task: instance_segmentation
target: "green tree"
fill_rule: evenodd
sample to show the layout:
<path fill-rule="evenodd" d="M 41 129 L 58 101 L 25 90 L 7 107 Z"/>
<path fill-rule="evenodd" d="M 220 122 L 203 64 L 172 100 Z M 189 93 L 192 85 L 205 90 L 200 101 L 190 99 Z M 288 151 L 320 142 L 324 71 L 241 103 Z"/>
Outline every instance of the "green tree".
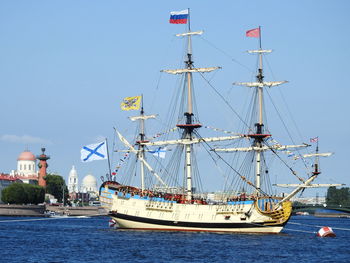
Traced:
<path fill-rule="evenodd" d="M 27 203 L 36 204 L 41 203 L 44 201 L 45 197 L 45 190 L 43 187 L 36 185 L 23 184 L 24 190 L 26 193 L 28 198 Z"/>
<path fill-rule="evenodd" d="M 350 191 L 348 187 L 343 187 L 339 189 L 338 189 L 334 186 L 330 187 L 329 187 L 327 191 L 326 202 L 328 206 L 340 206 L 338 205 L 346 206 L 350 206 Z"/>
<path fill-rule="evenodd" d="M 3 190 L 2 194 L 2 198 L 3 202 L 13 204 L 23 204 L 27 203 L 27 198 L 28 200 L 27 194 L 24 190 L 23 183 L 14 183 L 12 184 Z"/>
<path fill-rule="evenodd" d="M 35 204 L 42 203 L 44 200 L 45 196 L 45 192 L 44 188 L 36 185 L 33 185 L 21 183 L 14 183 L 2 190 L 2 201 L 6 203 L 15 204 L 29 204 L 27 203 Z"/>
<path fill-rule="evenodd" d="M 47 174 L 44 178 L 46 182 L 46 192 L 54 196 L 58 201 L 58 202 L 62 202 L 63 198 L 63 193 L 64 191 L 65 199 L 65 203 L 67 202 L 68 196 L 68 190 L 64 180 L 62 176 L 54 174 Z"/>

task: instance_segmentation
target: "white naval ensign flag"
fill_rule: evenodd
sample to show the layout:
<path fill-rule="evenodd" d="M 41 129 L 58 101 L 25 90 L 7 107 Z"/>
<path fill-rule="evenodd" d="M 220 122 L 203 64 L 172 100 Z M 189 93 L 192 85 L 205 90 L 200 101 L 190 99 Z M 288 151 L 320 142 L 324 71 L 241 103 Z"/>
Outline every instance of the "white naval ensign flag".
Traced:
<path fill-rule="evenodd" d="M 81 150 L 81 158 L 82 162 L 87 162 L 97 160 L 102 160 L 107 159 L 107 152 L 106 141 L 104 141 L 99 143 L 87 145 L 88 146 L 83 146 Z"/>

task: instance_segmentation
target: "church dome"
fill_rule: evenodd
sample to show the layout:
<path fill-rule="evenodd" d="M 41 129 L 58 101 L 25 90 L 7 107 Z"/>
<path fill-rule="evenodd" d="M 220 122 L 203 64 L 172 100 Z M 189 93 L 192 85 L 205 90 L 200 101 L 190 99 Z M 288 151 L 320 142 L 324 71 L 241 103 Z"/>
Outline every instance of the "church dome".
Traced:
<path fill-rule="evenodd" d="M 27 151 L 22 152 L 19 156 L 17 160 L 20 161 L 35 161 L 36 159 L 36 158 L 33 153 L 29 152 L 31 151 L 25 150 Z"/>
<path fill-rule="evenodd" d="M 82 184 L 84 191 L 89 192 L 89 191 L 96 192 L 97 190 L 97 181 L 95 177 L 93 175 L 89 174 L 83 178 Z"/>

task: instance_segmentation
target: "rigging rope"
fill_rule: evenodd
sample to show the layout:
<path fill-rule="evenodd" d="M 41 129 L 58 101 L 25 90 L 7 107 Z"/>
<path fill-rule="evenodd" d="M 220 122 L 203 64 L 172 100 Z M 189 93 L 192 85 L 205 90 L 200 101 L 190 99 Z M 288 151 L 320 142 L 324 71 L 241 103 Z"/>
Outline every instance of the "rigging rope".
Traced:
<path fill-rule="evenodd" d="M 288 222 L 288 224 L 300 225 L 305 226 L 309 226 L 321 228 L 325 226 L 324 225 L 322 226 L 316 225 L 304 224 L 298 223 Z M 333 229 L 346 231 L 350 231 L 350 229 L 346 228 L 344 228 L 330 227 Z"/>
<path fill-rule="evenodd" d="M 282 89 L 278 89 L 279 92 L 281 96 L 283 101 L 283 105 L 285 105 L 288 113 L 289 113 L 291 119 L 297 131 L 299 137 L 302 142 L 303 140 L 301 133 L 297 124 L 290 110 L 286 101 L 282 92 Z M 268 60 L 266 58 L 265 60 L 271 73 L 273 79 L 276 80 L 276 78 L 273 72 Z"/>
<path fill-rule="evenodd" d="M 277 153 L 267 142 L 268 141 L 264 141 L 264 143 L 280 160 L 292 173 L 292 174 L 298 178 L 298 180 L 304 183 L 306 181 L 303 178 L 299 177 L 295 171 L 294 172 L 293 168 L 288 165 Z"/>
<path fill-rule="evenodd" d="M 244 125 L 251 131 L 251 128 L 249 126 L 242 118 L 233 108 L 230 104 L 220 92 L 204 77 L 203 73 L 198 71 L 199 74 L 200 72 L 200 75 L 214 91 L 225 103 L 230 109 Z"/>
<path fill-rule="evenodd" d="M 240 133 L 236 133 L 231 131 L 227 131 L 222 129 L 209 126 L 204 126 L 204 128 L 211 129 L 215 131 L 219 131 L 227 134 L 240 135 L 241 135 Z"/>
<path fill-rule="evenodd" d="M 254 185 L 253 183 L 246 179 L 246 177 L 242 175 L 235 169 L 224 159 L 216 152 L 214 150 L 204 139 L 204 138 L 199 135 L 197 131 L 196 134 L 208 147 L 211 151 L 229 167 L 233 171 L 244 181 L 249 185 L 256 189 L 259 192 L 265 196 L 267 196 L 267 193 L 266 193 Z"/>
<path fill-rule="evenodd" d="M 230 58 L 230 60 L 236 63 L 241 66 L 247 70 L 252 73 L 253 72 L 254 74 L 254 71 L 247 66 L 241 63 L 235 59 L 230 55 L 221 49 L 219 48 L 209 41 L 202 36 L 199 37 L 206 42 L 211 46 L 216 49 L 229 58 Z"/>
<path fill-rule="evenodd" d="M 266 90 L 271 102 L 276 112 L 286 131 L 293 144 L 296 144 L 293 139 L 287 127 L 280 114 L 280 113 L 277 108 L 268 91 Z M 301 158 L 303 161 L 304 166 L 307 168 L 307 166 L 306 162 L 304 158 Z M 298 152 L 300 156 L 303 156 L 299 153 L 301 152 L 297 149 Z"/>
<path fill-rule="evenodd" d="M 318 233 L 314 231 L 298 230 L 286 228 L 284 226 L 283 230 L 287 230 L 297 232 L 311 233 L 313 234 Z M 249 224 L 261 227 L 269 227 L 271 226 L 265 225 L 251 223 Z M 290 222 L 287 223 L 290 224 Z"/>

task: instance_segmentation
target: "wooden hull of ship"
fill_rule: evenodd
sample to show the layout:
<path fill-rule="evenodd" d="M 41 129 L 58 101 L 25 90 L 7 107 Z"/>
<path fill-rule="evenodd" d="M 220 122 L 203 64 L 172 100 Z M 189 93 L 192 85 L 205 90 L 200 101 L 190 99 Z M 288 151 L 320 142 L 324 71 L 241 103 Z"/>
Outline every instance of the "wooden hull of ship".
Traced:
<path fill-rule="evenodd" d="M 237 233 L 254 233 L 271 234 L 275 234 L 280 233 L 283 228 L 284 224 L 282 224 L 279 226 L 265 226 L 264 224 L 250 223 L 214 223 L 192 222 L 182 222 L 161 220 L 152 218 L 144 218 L 119 214 L 110 213 L 110 215 L 113 219 L 118 225 L 120 229 L 143 230 L 166 231 L 176 231 L 199 232 L 210 232 Z"/>
<path fill-rule="evenodd" d="M 112 190 L 103 188 L 100 197 L 101 201 L 109 211 L 109 215 L 117 224 L 119 229 L 148 230 L 173 231 L 210 232 L 239 233 L 267 233 L 276 234 L 280 232 L 288 221 L 291 214 L 291 204 L 287 202 L 283 204 L 281 209 L 273 212 L 266 212 L 261 210 L 258 206 L 258 202 L 252 200 L 248 201 L 240 201 L 223 204 L 183 204 L 175 202 L 167 201 L 161 198 L 154 198 L 150 199 L 137 196 L 126 195 Z"/>

